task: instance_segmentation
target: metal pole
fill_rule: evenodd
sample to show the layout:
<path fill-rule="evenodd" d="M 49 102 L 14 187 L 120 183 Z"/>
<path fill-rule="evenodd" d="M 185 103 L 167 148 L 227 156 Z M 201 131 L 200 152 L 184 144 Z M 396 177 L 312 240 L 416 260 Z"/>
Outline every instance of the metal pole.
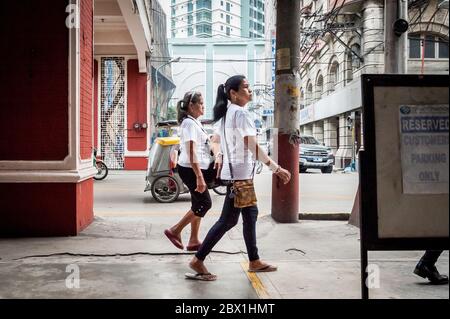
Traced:
<path fill-rule="evenodd" d="M 408 0 L 385 0 L 385 73 L 398 74 L 407 74 L 407 65 L 408 57 L 407 53 L 408 43 L 408 34 L 407 32 L 397 35 L 394 30 L 394 24 L 398 19 L 402 19 L 408 21 Z"/>
<path fill-rule="evenodd" d="M 277 0 L 277 40 L 275 118 L 275 126 L 278 130 L 278 144 L 276 144 L 277 135 L 274 136 L 274 146 L 280 165 L 291 172 L 292 178 L 289 184 L 285 185 L 274 175 L 272 184 L 272 216 L 277 222 L 286 223 L 293 223 L 298 222 L 299 208 L 299 148 L 298 139 L 299 135 L 300 89 L 300 62 L 299 58 L 300 50 L 300 27 L 301 0 Z"/>
<path fill-rule="evenodd" d="M 408 32 L 404 32 L 398 39 L 397 58 L 398 70 L 396 71 L 400 74 L 407 74 L 408 70 L 407 68 L 408 58 Z M 399 0 L 398 9 L 398 18 L 409 22 L 408 9 L 408 0 Z"/>
<path fill-rule="evenodd" d="M 385 0 L 385 29 L 385 73 L 398 73 L 397 54 L 397 44 L 398 40 L 396 35 L 395 35 L 393 26 L 398 16 L 398 0 Z"/>

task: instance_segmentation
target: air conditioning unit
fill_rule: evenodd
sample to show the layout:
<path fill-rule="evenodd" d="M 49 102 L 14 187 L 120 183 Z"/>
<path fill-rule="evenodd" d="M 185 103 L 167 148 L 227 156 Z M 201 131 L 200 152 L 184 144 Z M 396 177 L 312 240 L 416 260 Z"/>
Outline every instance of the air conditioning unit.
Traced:
<path fill-rule="evenodd" d="M 447 0 L 441 0 L 439 1 L 438 2 L 438 8 L 443 9 L 449 9 L 449 1 Z"/>

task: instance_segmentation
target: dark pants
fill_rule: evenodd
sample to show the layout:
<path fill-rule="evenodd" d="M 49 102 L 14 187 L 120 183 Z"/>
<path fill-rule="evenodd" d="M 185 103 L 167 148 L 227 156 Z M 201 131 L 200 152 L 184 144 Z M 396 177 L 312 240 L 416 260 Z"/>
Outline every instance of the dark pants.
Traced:
<path fill-rule="evenodd" d="M 419 263 L 421 263 L 428 266 L 434 266 L 436 263 L 441 254 L 442 254 L 443 250 L 427 250 L 421 259 Z"/>
<path fill-rule="evenodd" d="M 258 210 L 257 206 L 242 208 L 234 208 L 234 200 L 229 197 L 231 186 L 228 186 L 222 213 L 219 220 L 213 226 L 208 233 L 196 255 L 198 259 L 203 261 L 213 248 L 224 235 L 228 231 L 234 227 L 238 222 L 240 213 L 242 213 L 243 223 L 243 234 L 250 262 L 251 261 L 259 260 L 257 245 L 256 244 L 256 223 L 258 214 Z"/>
<path fill-rule="evenodd" d="M 191 209 L 196 216 L 203 218 L 206 214 L 212 207 L 212 203 L 210 195 L 207 188 L 204 193 L 200 193 L 195 191 L 197 187 L 197 178 L 195 173 L 193 169 L 184 167 L 178 165 L 177 167 L 179 175 L 183 182 L 188 188 L 191 195 Z M 204 174 L 207 172 L 202 169 L 202 173 Z"/>

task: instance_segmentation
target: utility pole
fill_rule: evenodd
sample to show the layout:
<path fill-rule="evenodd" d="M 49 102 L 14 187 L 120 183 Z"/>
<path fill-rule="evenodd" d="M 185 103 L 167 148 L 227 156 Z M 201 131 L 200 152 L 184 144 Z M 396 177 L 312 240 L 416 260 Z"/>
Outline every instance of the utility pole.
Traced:
<path fill-rule="evenodd" d="M 385 0 L 385 73 L 398 74 L 407 74 L 407 63 L 408 57 L 407 53 L 408 43 L 408 36 L 407 31 L 409 26 L 408 21 L 408 0 Z"/>
<path fill-rule="evenodd" d="M 292 176 L 290 183 L 285 185 L 274 175 L 272 183 L 272 216 L 275 221 L 282 223 L 298 223 L 299 207 L 299 133 L 300 91 L 300 28 L 301 0 L 277 0 L 277 29 L 276 76 L 275 109 L 275 126 L 278 130 L 278 136 L 274 134 L 274 150 L 278 157 L 278 163 L 284 168 L 291 172 Z"/>

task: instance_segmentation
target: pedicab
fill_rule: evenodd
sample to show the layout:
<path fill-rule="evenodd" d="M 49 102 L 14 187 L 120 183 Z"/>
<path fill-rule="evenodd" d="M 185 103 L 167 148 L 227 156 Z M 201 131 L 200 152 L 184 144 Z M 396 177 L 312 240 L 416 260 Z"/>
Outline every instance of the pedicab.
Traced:
<path fill-rule="evenodd" d="M 171 203 L 177 200 L 180 194 L 184 194 L 189 192 L 188 188 L 184 184 L 179 175 L 176 168 L 179 148 L 180 144 L 180 138 L 172 136 L 173 137 L 165 137 L 157 138 L 150 150 L 148 162 L 148 166 L 146 176 L 146 187 L 144 192 L 150 191 L 154 199 L 161 203 Z M 220 195 L 226 195 L 226 186 L 208 185 L 208 188 L 213 189 L 214 192 Z"/>

